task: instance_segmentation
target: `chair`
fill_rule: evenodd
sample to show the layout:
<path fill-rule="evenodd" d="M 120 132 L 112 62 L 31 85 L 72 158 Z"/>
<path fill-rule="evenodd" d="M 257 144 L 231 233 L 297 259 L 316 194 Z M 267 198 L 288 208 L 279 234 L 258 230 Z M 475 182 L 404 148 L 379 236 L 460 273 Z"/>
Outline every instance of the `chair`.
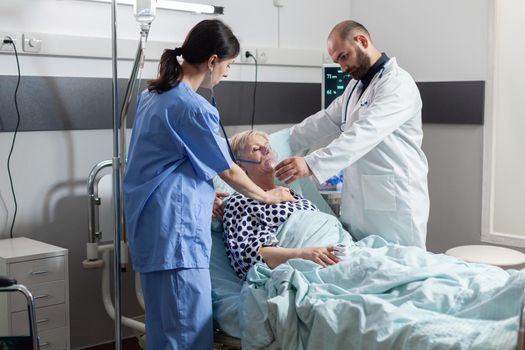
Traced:
<path fill-rule="evenodd" d="M 40 350 L 37 333 L 35 313 L 34 300 L 32 294 L 25 286 L 18 284 L 15 279 L 4 276 L 0 276 L 0 292 L 20 292 L 26 297 L 30 334 L 27 336 L 0 336 L 0 349 L 5 350 Z"/>
<path fill-rule="evenodd" d="M 525 254 L 515 250 L 498 246 L 482 245 L 466 245 L 452 248 L 446 251 L 445 254 L 459 258 L 468 262 L 489 264 L 503 268 L 516 267 L 525 263 Z"/>

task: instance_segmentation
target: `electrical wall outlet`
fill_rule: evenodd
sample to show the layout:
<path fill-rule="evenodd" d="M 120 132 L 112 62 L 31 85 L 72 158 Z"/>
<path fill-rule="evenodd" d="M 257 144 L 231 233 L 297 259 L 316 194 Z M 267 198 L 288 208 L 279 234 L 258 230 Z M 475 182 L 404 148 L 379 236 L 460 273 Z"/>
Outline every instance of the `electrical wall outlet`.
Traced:
<path fill-rule="evenodd" d="M 0 51 L 7 51 L 14 52 L 14 48 L 12 44 L 4 43 L 4 39 L 7 39 L 8 37 L 12 38 L 12 40 L 17 47 L 17 50 L 21 50 L 20 49 L 18 45 L 17 35 L 14 33 L 4 32 L 0 32 Z"/>
<path fill-rule="evenodd" d="M 241 50 L 239 55 L 241 64 L 242 63 L 249 64 L 254 64 L 254 61 L 252 57 L 246 57 L 246 52 L 250 52 L 253 56 L 257 57 L 257 52 L 256 48 L 252 47 L 241 47 Z"/>

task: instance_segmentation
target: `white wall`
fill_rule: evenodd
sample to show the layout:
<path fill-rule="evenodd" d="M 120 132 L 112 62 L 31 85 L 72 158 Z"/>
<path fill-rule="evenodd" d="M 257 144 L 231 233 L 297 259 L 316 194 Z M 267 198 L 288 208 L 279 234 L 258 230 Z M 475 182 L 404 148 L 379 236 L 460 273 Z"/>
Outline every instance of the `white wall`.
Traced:
<path fill-rule="evenodd" d="M 22 235 L 68 248 L 70 252 L 71 342 L 73 347 L 77 348 L 108 341 L 113 338 L 113 321 L 105 314 L 100 296 L 100 271 L 81 269 L 87 235 L 87 211 L 86 178 L 90 170 L 97 162 L 110 158 L 112 153 L 111 130 L 23 132 L 18 135 L 12 161 L 12 166 L 19 208 L 14 235 Z M 0 32 L 28 32 L 92 37 L 111 38 L 110 5 L 72 0 L 37 0 L 27 1 L 5 0 L 0 2 Z M 327 12 L 323 2 L 288 0 L 281 10 L 281 48 L 324 50 L 326 37 L 333 24 L 347 18 L 350 12 L 350 3 L 342 0 L 329 1 L 333 11 Z M 271 0 L 223 0 L 216 3 L 225 7 L 225 15 L 220 17 L 231 26 L 243 45 L 277 48 L 277 11 Z M 95 59 L 46 56 L 41 57 L 22 55 L 20 61 L 23 76 L 111 77 L 111 61 L 107 59 Z M 181 42 L 189 29 L 205 16 L 163 10 L 159 10 L 150 35 L 150 41 Z M 259 69 L 259 81 L 320 82 L 320 72 L 317 68 L 266 66 Z M 13 204 L 5 166 L 0 166 L 0 237 L 7 238 L 13 210 Z M 132 16 L 131 7 L 118 6 L 118 38 L 138 39 L 138 28 Z M 141 315 L 141 310 L 133 299 L 132 276 L 125 274 L 123 312 L 128 316 Z M 16 75 L 16 63 L 13 55 L 0 52 L 0 75 Z M 253 80 L 253 66 L 235 65 L 229 80 Z M 0 164 L 5 164 L 13 133 L 0 132 Z M 119 63 L 119 77 L 128 77 L 132 62 L 125 60 Z M 156 62 L 147 62 L 143 78 L 152 78 L 156 73 Z M 19 101 L 23 119 L 24 105 L 32 101 Z M 270 132 L 283 126 L 270 126 L 262 127 Z M 14 90 L 14 86 L 2 86 L 1 88 Z M 108 43 L 107 54 L 112 52 Z M 209 4 L 216 1 L 202 1 Z M 230 130 L 240 130 L 242 126 Z"/>
<path fill-rule="evenodd" d="M 325 5 L 321 2 L 303 2 L 299 0 L 288 0 L 280 11 L 280 39 L 278 41 L 277 9 L 271 0 L 250 0 L 238 1 L 226 0 L 219 3 L 225 7 L 225 14 L 218 17 L 230 25 L 243 46 L 276 48 L 279 41 L 281 48 L 324 50 L 327 35 L 333 24 L 347 18 L 350 6 L 346 1 L 336 0 L 330 2 L 333 10 L 318 18 Z M 0 3 L 0 32 L 27 32 L 81 36 L 100 38 L 111 38 L 110 4 L 69 0 L 35 0 L 24 2 L 5 0 Z M 49 57 L 22 57 L 23 68 L 26 75 L 66 76 L 111 77 L 111 62 L 107 60 L 92 60 Z M 208 16 L 177 12 L 159 9 L 148 40 L 165 42 L 172 47 L 177 43 L 182 42 L 187 32 L 194 24 Z M 260 67 L 259 81 L 287 81 L 320 82 L 320 75 L 316 69 L 285 67 Z M 132 15 L 132 7 L 119 4 L 117 17 L 118 37 L 122 39 L 138 40 L 138 27 Z M 253 80 L 253 67 L 238 66 L 232 71 L 230 80 Z M 11 57 L 0 54 L 0 74 L 13 74 L 13 70 L 3 66 L 14 64 Z M 157 71 L 157 62 L 152 62 L 145 67 L 144 78 L 153 78 Z M 128 60 L 119 67 L 119 77 L 128 77 L 132 64 Z M 111 46 L 109 41 L 104 44 L 107 55 L 111 55 Z M 209 0 L 202 3 L 215 3 Z M 83 44 L 80 39 L 77 45 Z"/>
<path fill-rule="evenodd" d="M 377 0 L 351 0 L 351 14 L 352 18 L 366 25 L 379 48 L 396 56 L 399 64 L 409 71 L 417 81 L 442 81 L 485 80 L 487 75 L 488 15 L 488 0 L 464 0 L 460 1 L 446 0 L 442 1 L 436 0 L 419 1 L 415 0 L 397 0 L 393 1 Z"/>
<path fill-rule="evenodd" d="M 496 72 L 494 110 L 492 122 L 494 128 L 493 137 L 494 156 L 493 173 L 494 226 L 492 229 L 496 232 L 525 236 L 525 221 L 522 216 L 525 211 L 525 183 L 522 178 L 525 173 L 525 140 L 522 135 L 525 128 L 525 107 L 523 103 L 523 98 L 525 94 L 525 72 L 521 69 L 515 69 L 521 66 L 521 59 L 525 54 L 525 46 L 520 44 L 525 37 L 525 25 L 522 19 L 525 14 L 525 3 L 517 2 L 498 2 L 496 11 L 498 11 L 495 43 L 496 47 L 495 60 L 495 66 Z M 521 246 L 525 246 L 524 240 Z"/>

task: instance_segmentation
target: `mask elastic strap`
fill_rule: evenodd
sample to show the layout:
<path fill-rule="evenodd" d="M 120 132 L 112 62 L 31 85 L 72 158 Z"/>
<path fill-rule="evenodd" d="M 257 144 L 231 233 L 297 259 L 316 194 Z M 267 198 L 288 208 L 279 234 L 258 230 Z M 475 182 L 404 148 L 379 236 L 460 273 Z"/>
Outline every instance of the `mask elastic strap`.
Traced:
<path fill-rule="evenodd" d="M 237 159 L 238 162 L 243 162 L 245 163 L 258 165 L 262 163 L 261 161 L 253 161 L 241 159 Z"/>

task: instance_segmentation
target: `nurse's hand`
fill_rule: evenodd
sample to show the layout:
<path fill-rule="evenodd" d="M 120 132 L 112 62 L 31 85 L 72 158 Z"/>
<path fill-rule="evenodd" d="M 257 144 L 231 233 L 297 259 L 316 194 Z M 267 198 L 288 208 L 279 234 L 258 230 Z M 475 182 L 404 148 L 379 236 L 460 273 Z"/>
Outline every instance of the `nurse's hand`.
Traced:
<path fill-rule="evenodd" d="M 222 221 L 223 217 L 223 199 L 231 195 L 227 192 L 216 192 L 216 196 L 214 200 L 212 214 L 213 212 L 213 217 L 214 217 Z"/>
<path fill-rule="evenodd" d="M 291 194 L 289 189 L 285 187 L 277 187 L 273 189 L 266 192 L 267 199 L 263 201 L 267 204 L 276 204 L 282 202 L 295 202 L 297 201 Z"/>
<path fill-rule="evenodd" d="M 287 185 L 288 184 L 302 177 L 313 175 L 308 165 L 303 157 L 291 157 L 280 162 L 276 167 L 276 175 L 280 181 L 284 181 Z"/>

